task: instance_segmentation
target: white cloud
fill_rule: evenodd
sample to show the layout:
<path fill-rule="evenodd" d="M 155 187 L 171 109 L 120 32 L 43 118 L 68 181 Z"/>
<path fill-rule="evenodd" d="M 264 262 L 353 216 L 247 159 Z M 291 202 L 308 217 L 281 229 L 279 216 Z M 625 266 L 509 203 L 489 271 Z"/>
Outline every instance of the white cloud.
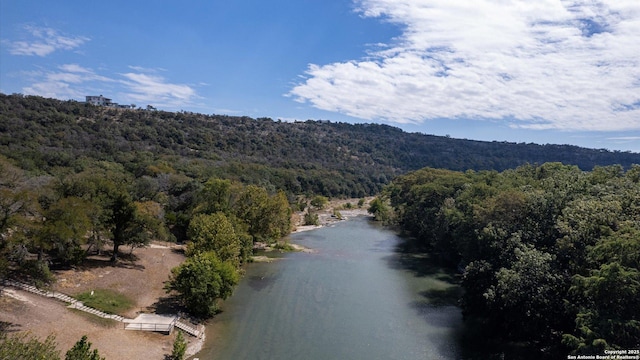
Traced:
<path fill-rule="evenodd" d="M 126 73 L 121 75 L 127 79 L 120 82 L 128 88 L 128 92 L 122 95 L 137 102 L 153 104 L 158 106 L 179 107 L 190 103 L 193 99 L 197 97 L 196 91 L 190 86 L 182 84 L 176 84 L 168 83 L 163 77 L 150 75 L 141 73 Z"/>
<path fill-rule="evenodd" d="M 60 34 L 57 30 L 50 28 L 44 28 L 32 26 L 25 26 L 25 29 L 29 35 L 30 39 L 23 41 L 5 41 L 8 45 L 8 50 L 11 55 L 36 56 L 44 57 L 58 50 L 72 50 L 80 46 L 91 39 L 83 36 L 67 36 Z"/>
<path fill-rule="evenodd" d="M 356 0 L 357 9 L 365 17 L 375 17 L 396 24 L 403 30 L 402 36 L 364 58 L 346 62 L 309 66 L 305 80 L 293 88 L 288 95 L 300 102 L 307 102 L 320 109 L 338 112 L 363 119 L 405 123 L 416 123 L 438 118 L 505 119 L 515 127 L 543 129 L 616 130 L 640 129 L 640 46 L 640 3 L 636 0 L 482 0 L 466 1 L 434 0 Z"/>
<path fill-rule="evenodd" d="M 623 136 L 619 137 L 613 137 L 607 139 L 609 140 L 613 140 L 632 141 L 640 141 L 640 136 Z"/>
<path fill-rule="evenodd" d="M 163 68 L 149 68 L 140 66 L 136 66 L 130 65 L 129 68 L 135 71 L 143 73 L 149 73 L 166 72 L 167 70 Z"/>
<path fill-rule="evenodd" d="M 182 84 L 174 84 L 166 81 L 163 77 L 141 73 L 128 73 L 116 75 L 111 77 L 102 75 L 89 68 L 84 67 L 78 64 L 65 64 L 59 66 L 54 70 L 42 70 L 22 73 L 23 77 L 27 78 L 30 84 L 21 90 L 26 94 L 62 99 L 73 99 L 84 100 L 85 96 L 90 95 L 103 94 L 108 97 L 114 97 L 118 101 L 126 103 L 134 102 L 144 104 L 149 104 L 158 107 L 180 108 L 191 103 L 194 99 L 199 98 L 196 92 L 191 86 Z M 153 70 L 139 67 L 129 67 L 149 72 Z"/>
<path fill-rule="evenodd" d="M 54 98 L 65 99 L 73 98 L 80 99 L 89 94 L 85 92 L 91 91 L 92 85 L 102 84 L 94 87 L 100 88 L 104 88 L 106 83 L 112 83 L 116 81 L 108 77 L 97 74 L 92 70 L 81 66 L 77 64 L 65 64 L 58 67 L 56 71 L 39 71 L 26 74 L 31 80 L 32 84 L 22 89 L 24 93 Z"/>

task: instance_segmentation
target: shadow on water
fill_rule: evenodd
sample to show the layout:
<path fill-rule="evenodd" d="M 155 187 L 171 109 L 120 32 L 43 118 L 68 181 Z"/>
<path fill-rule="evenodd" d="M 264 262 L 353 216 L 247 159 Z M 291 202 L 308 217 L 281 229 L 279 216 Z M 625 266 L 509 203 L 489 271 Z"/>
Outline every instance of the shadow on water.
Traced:
<path fill-rule="evenodd" d="M 461 275 L 441 258 L 424 250 L 417 241 L 413 239 L 401 238 L 400 242 L 395 246 L 393 254 L 384 258 L 390 268 L 409 272 L 417 278 L 430 279 L 428 288 L 419 292 L 419 299 L 409 303 L 410 308 L 414 309 L 418 317 L 422 319 L 432 327 L 445 329 L 451 327 L 451 315 L 450 311 L 461 312 L 459 305 L 465 290 L 460 286 Z M 538 359 L 543 358 L 540 352 L 526 350 L 518 344 L 499 344 L 496 340 L 482 323 L 471 319 L 466 319 L 456 326 L 452 334 L 460 350 L 459 359 L 470 360 Z M 442 353 L 446 353 L 446 348 L 441 348 Z"/>
<path fill-rule="evenodd" d="M 408 271 L 412 272 L 415 277 L 431 277 L 441 281 L 456 284 L 459 282 L 459 277 L 455 274 L 454 269 L 449 268 L 447 263 L 441 258 L 427 251 L 419 244 L 417 240 L 408 238 L 402 238 L 401 242 L 395 245 L 392 255 L 386 257 L 387 264 L 392 269 Z"/>
<path fill-rule="evenodd" d="M 444 329 L 452 328 L 451 318 L 453 312 L 462 317 L 459 305 L 464 292 L 460 284 L 461 276 L 442 259 L 435 255 L 426 251 L 415 239 L 407 238 L 401 238 L 400 242 L 396 244 L 391 255 L 385 257 L 388 266 L 396 270 L 407 271 L 417 278 L 428 279 L 426 287 L 419 291 L 417 300 L 413 301 L 409 305 L 416 313 L 418 317 L 428 323 L 431 327 Z M 493 359 L 489 354 L 477 352 L 477 347 L 470 343 L 469 330 L 465 322 L 461 322 L 453 327 L 451 335 L 460 350 L 457 358 L 466 360 L 479 359 Z M 447 349 L 442 347 L 441 352 L 446 353 Z"/>
<path fill-rule="evenodd" d="M 429 306 L 433 307 L 452 306 L 458 306 L 461 298 L 463 294 L 463 290 L 460 286 L 456 285 L 452 285 L 442 289 L 432 289 L 426 290 L 420 293 L 427 301 Z"/>
<path fill-rule="evenodd" d="M 259 275 L 253 275 L 255 276 L 250 276 L 246 278 L 247 284 L 254 290 L 259 292 L 271 286 L 276 282 L 278 278 L 277 276 Z"/>

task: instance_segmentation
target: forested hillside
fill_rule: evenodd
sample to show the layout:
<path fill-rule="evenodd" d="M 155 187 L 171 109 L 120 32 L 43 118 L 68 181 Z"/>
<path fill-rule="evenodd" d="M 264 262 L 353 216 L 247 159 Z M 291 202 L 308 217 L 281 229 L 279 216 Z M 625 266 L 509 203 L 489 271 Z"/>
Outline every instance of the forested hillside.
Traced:
<path fill-rule="evenodd" d="M 333 196 L 361 197 L 378 193 L 382 186 L 398 175 L 427 166 L 455 170 L 504 170 L 522 165 L 558 161 L 588 170 L 597 165 L 620 164 L 627 169 L 632 163 L 640 163 L 640 154 L 589 149 L 565 145 L 543 145 L 472 141 L 404 132 L 400 129 L 384 125 L 335 123 L 319 121 L 289 123 L 264 119 L 188 113 L 139 110 L 121 110 L 93 106 L 73 101 L 62 101 L 31 96 L 0 94 L 0 153 L 15 162 L 22 169 L 43 174 L 62 167 L 79 171 L 95 160 L 118 163 L 136 177 L 175 172 L 194 178 L 220 177 L 263 186 L 270 190 L 281 189 L 291 194 L 311 193 Z"/>
<path fill-rule="evenodd" d="M 640 349 L 640 166 L 636 165 L 625 172 L 620 166 L 597 167 L 590 172 L 557 163 L 548 163 L 540 166 L 528 165 L 505 171 L 458 172 L 426 168 L 397 178 L 384 192 L 395 211 L 395 220 L 402 229 L 419 239 L 422 245 L 460 271 L 464 295 L 460 298 L 466 325 L 477 332 L 470 340 L 494 346 L 493 351 L 503 354 L 499 358 L 564 359 L 568 353 L 602 355 L 605 349 Z M 378 201 L 378 216 L 391 220 L 391 213 L 383 211 L 385 204 Z"/>
<path fill-rule="evenodd" d="M 638 269 L 640 208 L 639 169 L 640 154 L 593 150 L 570 146 L 479 142 L 408 133 L 389 126 L 312 121 L 289 123 L 264 119 L 140 110 L 122 110 L 30 96 L 0 94 L 0 277 L 10 274 L 36 281 L 51 281 L 49 265 L 64 266 L 80 264 L 98 248 L 117 263 L 120 245 L 145 246 L 152 238 L 188 242 L 186 263 L 175 269 L 166 290 L 176 292 L 187 309 L 206 318 L 217 310 L 211 299 L 227 297 L 238 280 L 239 267 L 247 260 L 255 242 L 274 242 L 291 231 L 291 209 L 306 209 L 311 196 L 356 197 L 377 194 L 393 180 L 384 192 L 396 210 L 395 217 L 401 226 L 464 273 L 462 306 L 467 320 L 495 338 L 558 355 L 558 347 L 597 352 L 604 348 L 638 348 L 640 281 Z M 378 199 L 371 206 L 378 217 L 391 217 L 385 202 Z M 209 284 L 206 294 L 191 284 Z"/>

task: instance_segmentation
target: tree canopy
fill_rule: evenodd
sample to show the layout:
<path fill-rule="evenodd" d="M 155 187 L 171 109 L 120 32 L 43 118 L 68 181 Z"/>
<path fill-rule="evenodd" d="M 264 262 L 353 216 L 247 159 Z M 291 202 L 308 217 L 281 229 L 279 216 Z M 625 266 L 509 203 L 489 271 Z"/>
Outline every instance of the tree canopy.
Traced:
<path fill-rule="evenodd" d="M 137 178 L 144 176 L 153 178 L 160 174 L 182 174 L 202 180 L 212 177 L 261 186 L 271 192 L 280 189 L 288 193 L 358 198 L 375 195 L 395 176 L 427 166 L 462 171 L 469 170 L 503 170 L 529 163 L 561 162 L 589 170 L 598 165 L 620 164 L 626 168 L 635 163 L 640 163 L 640 154 L 581 148 L 576 146 L 474 141 L 407 132 L 387 125 L 338 123 L 326 121 L 311 121 L 283 122 L 270 119 L 176 112 L 113 109 L 72 101 L 62 101 L 32 96 L 0 94 L 0 153 L 16 162 L 20 168 L 30 171 L 50 172 L 59 167 L 81 169 L 94 160 L 118 163 Z"/>
<path fill-rule="evenodd" d="M 458 172 L 426 168 L 397 178 L 383 192 L 393 206 L 396 221 L 403 230 L 419 238 L 424 245 L 461 272 L 464 291 L 461 304 L 467 324 L 478 324 L 490 344 L 525 344 L 529 355 L 556 358 L 567 353 L 601 355 L 604 349 L 631 349 L 640 347 L 640 213 L 640 183 L 638 177 L 640 166 L 634 165 L 626 172 L 619 166 L 596 167 L 590 172 L 557 163 L 549 163 L 538 166 L 527 165 L 504 171 Z M 508 353 L 506 357 L 524 357 L 523 353 L 518 354 Z"/>
<path fill-rule="evenodd" d="M 209 317 L 215 314 L 218 309 L 216 299 L 225 299 L 232 294 L 233 288 L 239 280 L 239 276 L 237 270 L 230 261 L 223 262 L 219 259 L 215 252 L 210 251 L 196 254 L 190 257 L 182 264 L 172 270 L 172 275 L 170 280 L 166 287 L 167 291 L 174 291 L 178 292 L 180 298 L 186 307 L 192 314 L 203 317 Z"/>

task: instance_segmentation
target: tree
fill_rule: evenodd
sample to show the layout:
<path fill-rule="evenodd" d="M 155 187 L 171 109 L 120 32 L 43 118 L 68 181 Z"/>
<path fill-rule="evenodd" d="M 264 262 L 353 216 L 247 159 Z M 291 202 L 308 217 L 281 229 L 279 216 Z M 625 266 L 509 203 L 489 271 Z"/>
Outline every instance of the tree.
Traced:
<path fill-rule="evenodd" d="M 279 192 L 271 197 L 264 188 L 253 185 L 249 185 L 242 190 L 233 208 L 236 216 L 244 221 L 248 226 L 248 231 L 255 241 L 274 241 L 288 234 L 291 229 L 291 225 L 290 221 L 291 211 L 288 200 L 284 192 Z"/>
<path fill-rule="evenodd" d="M 60 356 L 59 352 L 56 348 L 55 336 L 50 335 L 43 342 L 37 338 L 32 336 L 28 333 L 24 333 L 8 337 L 6 333 L 0 333 L 0 359 L 36 359 L 59 360 Z"/>
<path fill-rule="evenodd" d="M 183 331 L 178 330 L 176 337 L 173 344 L 173 348 L 170 357 L 171 360 L 183 360 L 187 347 L 187 343 L 182 332 Z"/>
<path fill-rule="evenodd" d="M 116 262 L 118 254 L 119 247 L 123 245 L 128 245 L 135 247 L 145 246 L 150 242 L 152 235 L 167 235 L 164 231 L 164 224 L 154 215 L 153 211 L 144 205 L 144 203 L 137 203 L 132 200 L 130 195 L 125 191 L 116 191 L 111 199 L 108 210 L 110 214 L 107 224 L 109 227 L 113 244 L 113 251 L 111 260 Z"/>
<path fill-rule="evenodd" d="M 292 211 L 286 195 L 283 191 L 278 191 L 275 195 L 270 197 L 267 207 L 265 215 L 267 217 L 268 229 L 267 236 L 271 239 L 278 239 L 287 235 L 291 232 L 291 217 Z"/>
<path fill-rule="evenodd" d="M 598 270 L 593 270 L 590 276 L 575 275 L 571 291 L 578 301 L 578 310 L 575 320 L 576 330 L 575 334 L 564 334 L 563 342 L 578 353 L 601 354 L 605 348 L 624 349 L 637 348 L 640 344 L 640 316 L 638 312 L 640 308 L 640 270 L 633 268 L 626 268 L 617 262 L 603 264 Z"/>
<path fill-rule="evenodd" d="M 94 169 L 74 176 L 61 183 L 59 192 L 64 196 L 74 196 L 83 198 L 99 206 L 100 211 L 91 217 L 92 229 L 91 240 L 99 243 L 101 235 L 105 234 L 113 242 L 113 250 L 111 260 L 115 262 L 118 256 L 120 245 L 142 246 L 147 245 L 153 235 L 162 234 L 164 224 L 158 218 L 158 213 L 153 211 L 151 207 L 134 201 L 128 190 L 129 181 L 122 173 L 120 169 L 111 169 L 108 164 L 105 164 L 106 169 Z"/>
<path fill-rule="evenodd" d="M 238 267 L 240 259 L 241 246 L 239 237 L 236 234 L 233 226 L 223 212 L 217 212 L 214 214 L 199 214 L 194 216 L 191 221 L 187 231 L 187 235 L 190 240 L 186 252 L 187 256 L 191 256 L 198 253 L 214 251 L 221 261 L 229 261 Z"/>
<path fill-rule="evenodd" d="M 264 241 L 268 240 L 268 234 L 269 222 L 267 210 L 269 199 L 269 195 L 265 189 L 255 185 L 248 185 L 241 190 L 236 203 L 234 207 L 235 215 L 244 221 L 248 226 L 248 231 L 255 241 Z"/>
<path fill-rule="evenodd" d="M 316 214 L 309 211 L 307 211 L 304 215 L 304 225 L 311 225 L 316 226 L 320 225 L 319 218 L 320 217 Z"/>
<path fill-rule="evenodd" d="M 401 228 L 431 246 L 434 251 L 454 257 L 458 271 L 464 271 L 462 307 L 465 320 L 471 324 L 479 325 L 489 338 L 501 340 L 500 351 L 510 351 L 503 344 L 507 343 L 530 350 L 537 349 L 548 356 L 567 352 L 567 347 L 577 354 L 601 354 L 605 348 L 622 349 L 640 347 L 640 321 L 637 310 L 640 306 L 640 228 L 640 188 L 638 180 L 639 166 L 634 166 L 624 175 L 620 166 L 609 166 L 594 169 L 591 173 L 559 163 L 549 163 L 539 166 L 528 165 L 502 172 L 478 172 L 454 173 L 446 170 L 424 169 L 397 178 L 383 191 L 390 199 Z"/>
<path fill-rule="evenodd" d="M 311 205 L 318 209 L 323 209 L 326 205 L 328 202 L 328 198 L 324 196 L 318 195 L 319 196 L 315 196 L 310 202 Z"/>
<path fill-rule="evenodd" d="M 230 210 L 232 191 L 232 184 L 230 180 L 225 180 L 212 178 L 205 183 L 200 195 L 200 204 L 197 210 L 202 212 L 209 213 L 221 212 L 226 213 Z"/>
<path fill-rule="evenodd" d="M 198 253 L 187 259 L 183 264 L 171 270 L 171 277 L 165 288 L 167 292 L 176 291 L 179 298 L 190 312 L 196 316 L 209 317 L 215 314 L 217 309 L 216 299 L 225 299 L 232 294 L 233 288 L 239 280 L 239 276 L 235 267 L 232 263 L 220 261 L 214 252 L 206 252 L 204 253 Z"/>
<path fill-rule="evenodd" d="M 4 240 L 4 238 L 8 236 L 7 231 L 13 226 L 20 221 L 20 219 L 29 213 L 29 209 L 34 203 L 30 197 L 28 192 L 24 191 L 16 191 L 9 189 L 0 187 L 0 240 Z"/>
<path fill-rule="evenodd" d="M 91 344 L 88 340 L 86 335 L 83 335 L 81 339 L 77 342 L 76 342 L 72 348 L 68 350 L 65 356 L 65 360 L 104 360 L 106 359 L 100 356 L 98 350 L 96 349 L 91 350 Z"/>
<path fill-rule="evenodd" d="M 554 332 L 550 330 L 558 328 L 563 319 L 562 313 L 563 309 L 562 294 L 564 295 L 563 278 L 552 271 L 553 256 L 537 250 L 530 246 L 521 246 L 515 249 L 515 260 L 509 268 L 500 268 L 495 274 L 495 283 L 488 288 L 483 294 L 492 310 L 489 320 L 501 329 L 499 333 L 506 339 L 520 341 L 536 341 L 553 339 Z"/>
<path fill-rule="evenodd" d="M 53 256 L 61 260 L 66 263 L 77 264 L 81 262 L 84 258 L 85 253 L 81 246 L 86 242 L 87 234 L 91 227 L 91 223 L 90 219 L 91 215 L 97 211 L 96 207 L 92 204 L 80 198 L 72 197 L 60 199 L 44 211 L 44 221 L 38 232 L 37 236 L 40 250 L 39 255 L 39 260 L 41 260 L 42 252 L 45 248 L 52 250 Z"/>
<path fill-rule="evenodd" d="M 386 204 L 386 202 L 379 197 L 377 197 L 371 201 L 370 205 L 367 211 L 374 216 L 375 221 L 388 222 L 391 218 L 392 209 Z"/>

